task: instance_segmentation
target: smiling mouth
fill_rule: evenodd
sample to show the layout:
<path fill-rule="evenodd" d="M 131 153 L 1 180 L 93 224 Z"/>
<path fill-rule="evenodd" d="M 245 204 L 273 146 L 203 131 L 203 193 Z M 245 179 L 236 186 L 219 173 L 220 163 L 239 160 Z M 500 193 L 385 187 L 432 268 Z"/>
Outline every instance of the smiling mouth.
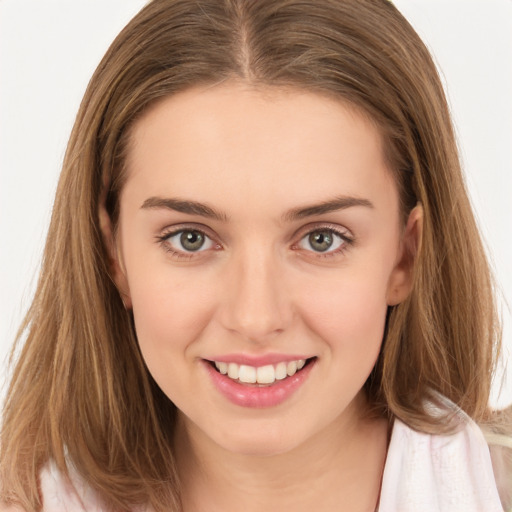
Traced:
<path fill-rule="evenodd" d="M 301 371 L 317 357 L 313 357 L 306 359 L 299 359 L 294 361 L 284 362 L 280 362 L 276 364 L 257 367 L 230 362 L 230 363 L 215 361 L 209 361 L 210 365 L 219 373 L 240 384 L 257 386 L 261 387 L 270 386 L 276 382 L 283 381 Z"/>

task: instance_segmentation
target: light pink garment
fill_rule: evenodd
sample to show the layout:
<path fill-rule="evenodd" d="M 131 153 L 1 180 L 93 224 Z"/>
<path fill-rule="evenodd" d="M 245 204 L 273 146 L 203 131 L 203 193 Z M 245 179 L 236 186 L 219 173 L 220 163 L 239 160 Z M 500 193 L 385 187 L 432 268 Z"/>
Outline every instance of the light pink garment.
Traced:
<path fill-rule="evenodd" d="M 40 483 L 43 501 L 43 512 L 102 512 L 106 510 L 92 490 L 87 487 L 76 474 L 71 473 L 72 482 L 64 478 L 53 463 L 49 463 L 43 469 L 40 475 Z"/>
<path fill-rule="evenodd" d="M 415 432 L 398 420 L 395 421 L 384 472 L 379 512 L 503 512 L 495 480 L 488 446 L 479 427 L 468 417 L 458 432 L 449 436 L 436 436 Z"/>
<path fill-rule="evenodd" d="M 49 463 L 42 470 L 40 476 L 40 484 L 43 502 L 43 512 L 107 512 L 107 508 L 102 503 L 95 493 L 90 489 L 71 468 L 70 475 L 71 481 L 63 477 L 56 467 L 54 463 Z M 151 512 L 150 508 L 135 507 L 130 511 L 125 512 Z"/>
<path fill-rule="evenodd" d="M 457 433 L 449 436 L 430 435 L 415 432 L 398 420 L 395 421 L 384 472 L 379 512 L 503 512 L 495 482 L 488 446 L 481 431 L 475 423 L 462 413 L 458 413 L 460 428 Z M 48 464 L 41 473 L 41 484 L 44 512 L 99 512 L 105 510 L 101 503 L 76 475 L 72 474 L 73 484 L 66 482 L 52 464 Z"/>

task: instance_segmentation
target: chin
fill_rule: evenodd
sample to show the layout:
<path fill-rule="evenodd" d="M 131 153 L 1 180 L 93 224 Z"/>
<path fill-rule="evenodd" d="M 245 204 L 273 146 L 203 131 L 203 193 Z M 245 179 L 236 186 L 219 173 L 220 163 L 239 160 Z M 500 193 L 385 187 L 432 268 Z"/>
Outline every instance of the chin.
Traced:
<path fill-rule="evenodd" d="M 282 420 L 275 422 L 267 420 L 261 422 L 252 420 L 245 422 L 241 421 L 237 423 L 231 431 L 213 434 L 212 439 L 222 448 L 232 453 L 236 453 L 242 455 L 260 457 L 268 457 L 280 455 L 291 452 L 307 442 L 312 434 L 305 429 L 295 430 L 292 425 Z M 295 422 L 295 427 L 300 425 Z"/>

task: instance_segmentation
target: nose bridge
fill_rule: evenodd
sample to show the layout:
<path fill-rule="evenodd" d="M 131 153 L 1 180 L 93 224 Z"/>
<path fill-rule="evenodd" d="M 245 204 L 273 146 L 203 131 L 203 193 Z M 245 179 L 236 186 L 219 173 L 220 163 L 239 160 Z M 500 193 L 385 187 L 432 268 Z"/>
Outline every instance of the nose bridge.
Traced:
<path fill-rule="evenodd" d="M 225 310 L 223 316 L 226 327 L 237 332 L 245 338 L 253 342 L 263 341 L 285 329 L 291 317 L 291 305 L 284 286 L 283 271 L 280 259 L 269 246 L 260 246 L 256 250 L 252 247 L 241 250 L 233 259 L 230 270 L 230 278 L 227 283 L 227 299 L 224 305 Z"/>

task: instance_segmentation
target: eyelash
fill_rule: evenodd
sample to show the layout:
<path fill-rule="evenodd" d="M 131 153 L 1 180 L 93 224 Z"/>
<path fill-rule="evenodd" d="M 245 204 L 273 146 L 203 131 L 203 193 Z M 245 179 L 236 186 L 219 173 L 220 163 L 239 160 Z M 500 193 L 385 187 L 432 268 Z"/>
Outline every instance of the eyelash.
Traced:
<path fill-rule="evenodd" d="M 326 224 L 324 225 L 316 225 L 313 227 L 307 227 L 301 232 L 299 242 L 293 244 L 292 249 L 296 250 L 300 250 L 300 243 L 308 237 L 315 233 L 328 233 L 340 239 L 341 245 L 334 250 L 327 250 L 326 252 L 310 251 L 306 251 L 313 253 L 315 258 L 325 259 L 339 256 L 346 252 L 354 243 L 355 241 L 354 237 L 348 234 L 348 230 L 343 230 L 336 226 Z"/>
<path fill-rule="evenodd" d="M 300 244 L 303 240 L 315 233 L 328 233 L 340 239 L 341 243 L 339 247 L 334 250 L 323 252 L 311 250 L 305 250 L 313 254 L 315 258 L 325 259 L 341 255 L 353 245 L 355 240 L 352 236 L 348 235 L 347 231 L 340 230 L 339 228 L 331 225 L 315 225 L 314 227 L 302 230 L 299 240 L 291 246 L 292 250 L 301 250 Z M 221 245 L 213 240 L 213 238 L 203 229 L 193 226 L 181 226 L 178 228 L 167 231 L 156 237 L 158 243 L 176 260 L 184 260 L 188 261 L 194 258 L 198 254 L 205 252 L 210 249 L 203 250 L 193 251 L 188 252 L 174 249 L 168 241 L 173 237 L 184 233 L 191 232 L 198 233 L 203 236 L 213 244 L 215 250 L 219 250 Z"/>
<path fill-rule="evenodd" d="M 203 229 L 193 226 L 179 226 L 181 227 L 167 231 L 156 237 L 157 242 L 161 244 L 165 251 L 169 253 L 174 259 L 187 261 L 192 259 L 199 253 L 205 252 L 204 250 L 192 251 L 188 252 L 174 249 L 168 241 L 175 236 L 185 233 L 190 232 L 198 233 L 203 236 L 215 246 L 215 251 L 221 248 L 220 244 L 214 242 L 212 237 Z"/>

